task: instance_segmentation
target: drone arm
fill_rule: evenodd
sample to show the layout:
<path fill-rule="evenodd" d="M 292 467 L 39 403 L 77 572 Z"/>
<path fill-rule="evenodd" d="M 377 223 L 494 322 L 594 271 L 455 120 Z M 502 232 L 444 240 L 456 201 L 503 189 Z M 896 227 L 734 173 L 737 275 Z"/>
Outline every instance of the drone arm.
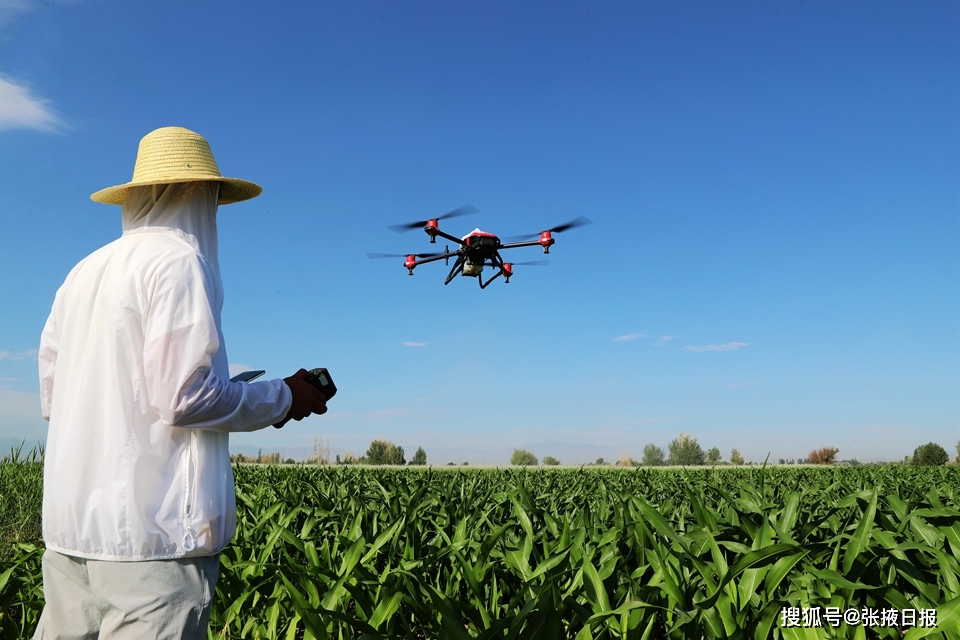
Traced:
<path fill-rule="evenodd" d="M 466 246 L 464 242 L 461 239 L 446 233 L 437 228 L 433 228 L 432 230 L 428 232 L 432 237 L 439 236 L 443 238 L 456 243 L 462 246 Z"/>
<path fill-rule="evenodd" d="M 500 249 L 506 249 L 531 246 L 540 246 L 545 254 L 549 253 L 550 246 L 554 244 L 555 240 L 549 236 L 550 232 L 543 232 L 539 240 L 514 243 L 499 246 Z"/>
<path fill-rule="evenodd" d="M 445 259 L 458 255 L 457 253 L 451 253 L 449 254 L 443 254 L 436 256 L 426 258 L 417 260 L 414 263 L 414 267 L 427 263 Z"/>
<path fill-rule="evenodd" d="M 531 241 L 515 243 L 505 244 L 498 247 L 499 250 L 531 246 L 542 246 L 539 240 L 535 241 Z"/>

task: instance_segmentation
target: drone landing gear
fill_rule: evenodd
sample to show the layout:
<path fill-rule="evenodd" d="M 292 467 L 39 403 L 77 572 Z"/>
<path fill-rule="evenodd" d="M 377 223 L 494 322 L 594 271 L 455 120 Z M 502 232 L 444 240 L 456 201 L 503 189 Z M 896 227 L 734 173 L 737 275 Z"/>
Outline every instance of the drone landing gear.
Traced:
<path fill-rule="evenodd" d="M 463 267 L 465 263 L 465 255 L 459 255 L 454 265 L 445 280 L 444 285 L 448 284 L 459 274 L 463 271 Z"/>
<path fill-rule="evenodd" d="M 482 277 L 477 276 L 477 280 L 479 284 L 481 289 L 485 288 L 494 280 L 504 274 L 501 269 L 500 271 L 486 281 L 485 283 L 482 281 Z"/>
<path fill-rule="evenodd" d="M 497 273 L 490 278 L 484 283 L 482 280 L 482 276 L 478 276 L 478 281 L 481 289 L 487 288 L 497 277 L 504 276 L 505 283 L 509 284 L 509 279 L 512 274 L 512 271 L 506 267 L 503 261 L 498 254 L 494 254 L 494 256 L 490 258 L 491 264 L 487 265 L 497 270 Z"/>

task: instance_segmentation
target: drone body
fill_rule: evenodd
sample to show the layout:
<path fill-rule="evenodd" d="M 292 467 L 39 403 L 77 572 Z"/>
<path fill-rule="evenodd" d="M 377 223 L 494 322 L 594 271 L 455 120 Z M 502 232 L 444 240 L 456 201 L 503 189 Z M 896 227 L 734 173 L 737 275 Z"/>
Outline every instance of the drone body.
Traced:
<path fill-rule="evenodd" d="M 460 246 L 452 253 L 447 246 L 443 253 L 395 255 L 391 254 L 368 254 L 370 258 L 393 257 L 405 257 L 404 266 L 412 277 L 415 267 L 443 259 L 447 265 L 452 257 L 455 261 L 443 284 L 448 284 L 458 275 L 477 278 L 480 288 L 484 289 L 495 279 L 502 276 L 506 284 L 513 275 L 513 266 L 517 264 L 536 265 L 548 264 L 544 261 L 517 263 L 504 262 L 499 251 L 521 247 L 540 246 L 545 254 L 549 253 L 550 248 L 556 241 L 551 235 L 573 227 L 591 223 L 588 219 L 582 217 L 560 226 L 537 233 L 516 237 L 522 239 L 539 236 L 536 240 L 503 243 L 497 235 L 476 229 L 459 239 L 439 229 L 439 220 L 479 212 L 474 207 L 467 205 L 437 218 L 391 227 L 396 231 L 402 232 L 422 226 L 433 244 L 439 236 Z M 483 274 L 485 266 L 496 270 L 495 274 L 484 282 Z"/>

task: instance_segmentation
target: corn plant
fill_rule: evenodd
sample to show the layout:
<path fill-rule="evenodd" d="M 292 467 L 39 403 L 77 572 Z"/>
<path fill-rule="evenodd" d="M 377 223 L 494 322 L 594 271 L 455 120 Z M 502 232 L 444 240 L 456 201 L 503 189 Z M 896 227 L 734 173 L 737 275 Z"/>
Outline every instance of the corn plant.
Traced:
<path fill-rule="evenodd" d="M 11 449 L 11 453 L 0 460 L 0 637 L 9 638 L 30 637 L 37 623 L 43 603 L 40 559 L 42 555 L 41 539 L 42 468 L 43 448 L 35 448 L 25 453 L 21 445 Z"/>
<path fill-rule="evenodd" d="M 692 472 L 655 470 L 448 471 L 403 469 L 242 467 L 237 469 L 240 534 L 226 554 L 210 635 L 217 637 L 268 638 L 639 638 L 804 637 L 777 625 L 784 606 L 937 608 L 941 632 L 957 638 L 960 609 L 960 512 L 956 507 L 959 484 L 956 471 L 903 468 L 718 470 Z M 871 629 L 877 637 L 903 637 L 900 629 Z M 864 629 L 842 627 L 834 632 L 851 638 Z"/>
<path fill-rule="evenodd" d="M 903 638 L 900 628 L 797 629 L 779 626 L 783 607 L 936 609 L 938 629 L 911 629 L 906 636 L 960 638 L 960 476 L 955 468 L 887 466 L 849 468 L 605 469 L 454 469 L 236 465 L 238 533 L 221 557 L 221 570 L 208 633 L 210 638 L 571 638 Z M 29 638 L 43 604 L 37 539 L 6 539 L 0 567 L 0 635 Z M 2 523 L 15 520 L 19 532 L 39 531 L 40 464 L 0 464 L 0 504 L 10 506 Z"/>

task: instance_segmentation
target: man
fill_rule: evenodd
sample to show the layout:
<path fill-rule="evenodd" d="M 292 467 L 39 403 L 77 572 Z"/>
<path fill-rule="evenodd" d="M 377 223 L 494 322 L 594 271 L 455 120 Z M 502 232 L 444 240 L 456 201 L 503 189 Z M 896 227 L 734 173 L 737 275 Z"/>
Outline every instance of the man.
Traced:
<path fill-rule="evenodd" d="M 188 129 L 169 127 L 153 131 L 141 140 L 132 182 L 93 193 L 93 201 L 122 205 L 122 236 L 78 263 L 59 290 L 42 335 L 39 356 L 42 411 L 49 424 L 44 472 L 43 535 L 46 546 L 42 564 L 46 605 L 34 638 L 168 639 L 205 638 L 210 604 L 218 574 L 220 551 L 231 541 L 236 527 L 234 487 L 228 448 L 229 431 L 254 431 L 290 418 L 297 420 L 326 410 L 324 396 L 306 381 L 303 368 L 290 378 L 248 384 L 230 382 L 220 319 L 223 296 L 217 253 L 217 207 L 259 196 L 262 188 L 250 182 L 221 176 L 206 140 Z"/>

